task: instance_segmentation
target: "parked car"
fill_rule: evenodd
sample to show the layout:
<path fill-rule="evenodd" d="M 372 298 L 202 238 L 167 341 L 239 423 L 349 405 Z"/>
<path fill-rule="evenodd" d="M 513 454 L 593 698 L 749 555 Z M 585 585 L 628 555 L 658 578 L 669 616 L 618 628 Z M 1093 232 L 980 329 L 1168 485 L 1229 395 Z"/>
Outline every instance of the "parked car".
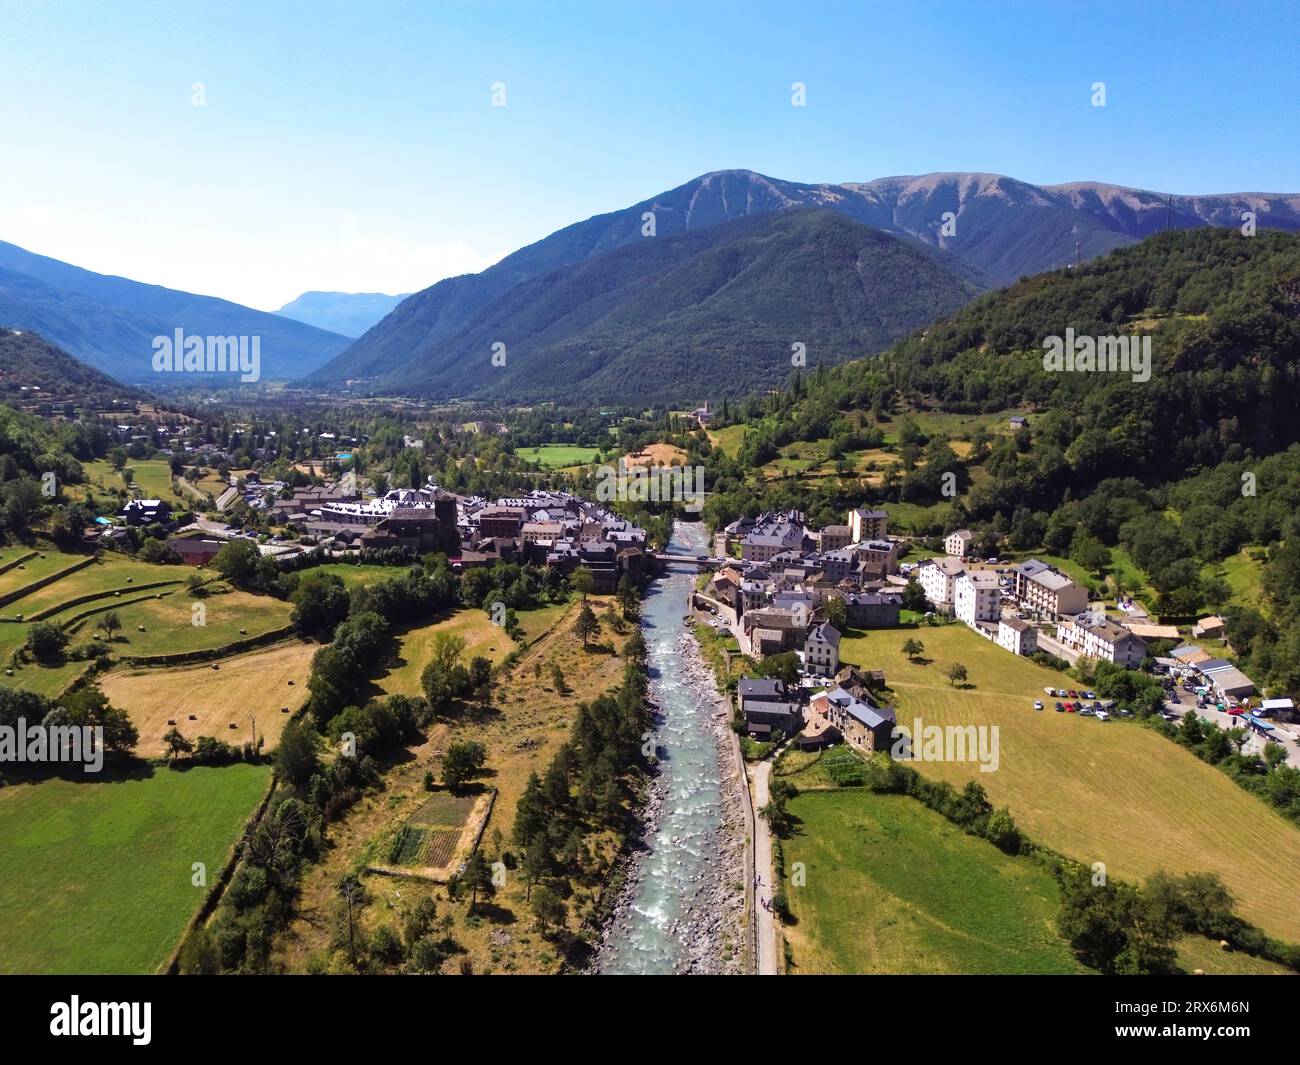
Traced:
<path fill-rule="evenodd" d="M 1078 713 L 1083 716 L 1091 716 L 1095 713 L 1090 707 L 1080 704 L 1078 708 Z"/>
<path fill-rule="evenodd" d="M 1040 711 L 1044 709 L 1044 704 L 1040 701 L 1034 701 L 1034 708 L 1036 711 Z"/>
<path fill-rule="evenodd" d="M 1050 697 L 1056 697 L 1058 693 L 1056 689 L 1052 687 L 1045 687 L 1044 689 L 1045 693 Z"/>
<path fill-rule="evenodd" d="M 1095 715 L 1098 720 L 1105 721 L 1109 719 L 1109 715 L 1106 711 L 1102 710 L 1096 710 Z"/>
<path fill-rule="evenodd" d="M 1084 698 L 1092 700 L 1096 698 L 1095 692 L 1091 690 L 1086 690 L 1081 693 Z"/>
<path fill-rule="evenodd" d="M 1078 691 L 1071 689 L 1066 692 L 1066 693 L 1070 699 L 1078 699 Z"/>
<path fill-rule="evenodd" d="M 1064 712 L 1064 707 L 1062 703 L 1056 702 L 1054 708 L 1057 713 Z"/>

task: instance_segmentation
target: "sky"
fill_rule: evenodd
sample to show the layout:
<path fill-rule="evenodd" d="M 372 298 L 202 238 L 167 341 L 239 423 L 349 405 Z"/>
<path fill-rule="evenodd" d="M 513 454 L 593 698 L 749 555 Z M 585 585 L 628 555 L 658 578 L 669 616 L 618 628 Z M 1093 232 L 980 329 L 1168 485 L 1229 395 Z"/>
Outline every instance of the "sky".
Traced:
<path fill-rule="evenodd" d="M 715 169 L 747 168 L 796 182 L 837 182 L 933 171 L 989 171 L 1036 183 L 1096 180 L 1172 193 L 1300 192 L 1300 0 L 1270 3 L 1042 2 L 762 2 L 398 2 L 308 3 L 302 0 L 51 2 L 0 2 L 0 239 L 84 267 L 274 310 L 306 290 L 410 292 L 450 275 L 475 271 L 569 223 L 633 204 Z M 794 83 L 805 85 L 805 107 L 792 106 Z M 1105 85 L 1105 107 L 1092 105 L 1097 81 Z"/>

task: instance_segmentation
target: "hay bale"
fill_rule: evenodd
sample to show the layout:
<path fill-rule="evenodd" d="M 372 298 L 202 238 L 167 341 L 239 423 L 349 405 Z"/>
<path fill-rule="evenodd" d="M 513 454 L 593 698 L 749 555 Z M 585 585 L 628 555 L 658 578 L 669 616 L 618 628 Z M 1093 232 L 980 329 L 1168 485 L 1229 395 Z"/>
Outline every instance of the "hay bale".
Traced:
<path fill-rule="evenodd" d="M 228 727 L 232 730 L 237 730 L 238 728 L 237 723 L 231 722 Z"/>
<path fill-rule="evenodd" d="M 188 716 L 188 720 L 193 721 L 197 720 L 197 716 L 194 714 L 189 714 Z"/>
<path fill-rule="evenodd" d="M 1226 951 L 1231 951 L 1232 947 L 1228 940 L 1220 940 L 1218 944 L 1221 950 Z"/>
<path fill-rule="evenodd" d="M 174 726 L 176 723 L 175 719 L 168 719 L 166 723 L 170 726 Z"/>

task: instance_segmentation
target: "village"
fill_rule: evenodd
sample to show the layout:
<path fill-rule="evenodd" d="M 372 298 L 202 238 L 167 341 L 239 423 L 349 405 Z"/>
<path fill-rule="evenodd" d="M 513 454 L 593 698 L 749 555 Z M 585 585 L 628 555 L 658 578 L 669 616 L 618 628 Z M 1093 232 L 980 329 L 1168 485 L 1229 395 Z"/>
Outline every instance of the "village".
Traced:
<path fill-rule="evenodd" d="M 695 606 L 713 615 L 709 624 L 731 631 L 740 652 L 757 662 L 791 652 L 800 660 L 799 685 L 792 687 L 777 679 L 742 679 L 737 692 L 737 709 L 747 735 L 758 742 L 792 740 L 800 749 L 813 750 L 843 741 L 868 754 L 890 748 L 898 714 L 878 693 L 889 691 L 883 673 L 840 662 L 840 641 L 847 631 L 957 622 L 1006 652 L 1064 670 L 1087 658 L 1163 677 L 1166 719 L 1172 722 L 1193 709 L 1208 721 L 1250 728 L 1261 746 L 1271 738 L 1294 750 L 1295 739 L 1276 723 L 1295 719 L 1291 698 L 1258 699 L 1255 683 L 1225 657 L 1186 639 L 1177 626 L 1155 624 L 1132 598 L 1121 598 L 1111 610 L 1058 568 L 1033 558 L 1014 564 L 971 555 L 975 535 L 963 528 L 944 537 L 945 554 L 907 562 L 912 539 L 889 536 L 887 512 L 860 508 L 850 511 L 844 524 L 809 530 L 798 512 L 768 513 L 734 522 L 716 534 L 715 555 L 726 559 L 695 594 Z M 1077 689 L 1043 688 L 1051 703 L 1032 697 L 1028 706 L 1108 720 L 1117 709 L 1081 684 Z M 1197 620 L 1190 637 L 1224 646 L 1225 620 L 1209 615 Z M 1159 641 L 1168 653 L 1150 656 L 1147 646 Z"/>

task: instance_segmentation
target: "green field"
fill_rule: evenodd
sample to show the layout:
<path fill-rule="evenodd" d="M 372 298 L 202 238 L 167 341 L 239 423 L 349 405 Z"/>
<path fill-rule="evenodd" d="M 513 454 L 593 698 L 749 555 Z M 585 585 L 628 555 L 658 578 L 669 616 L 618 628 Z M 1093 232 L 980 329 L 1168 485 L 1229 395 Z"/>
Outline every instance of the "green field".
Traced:
<path fill-rule="evenodd" d="M 1084 971 L 1053 927 L 1059 908 L 1058 888 L 1048 871 L 1031 862 L 1007 856 L 985 841 L 968 835 L 915 800 L 854 789 L 803 793 L 789 804 L 799 823 L 797 834 L 784 844 L 787 875 L 797 862 L 806 867 L 806 885 L 787 888 L 795 923 L 786 932 L 793 951 L 794 972 L 838 974 L 1068 974 Z"/>
<path fill-rule="evenodd" d="M 157 498 L 175 505 L 191 506 L 195 501 L 189 494 L 180 494 L 172 488 L 170 463 L 164 459 L 129 460 L 125 467 L 133 471 L 135 484 L 139 487 L 139 494 L 145 498 Z M 119 471 L 114 470 L 109 459 L 100 459 L 82 464 L 91 487 L 101 492 L 105 490 L 116 491 L 126 487 Z"/>
<path fill-rule="evenodd" d="M 1119 719 L 1108 722 L 1053 712 L 1043 687 L 1077 687 L 1077 682 L 1007 652 L 960 624 L 847 634 L 841 645 L 841 659 L 866 668 L 883 669 L 896 696 L 899 722 L 909 726 L 916 716 L 928 724 L 998 725 L 1001 763 L 995 772 L 981 772 L 974 762 L 927 762 L 916 767 L 927 776 L 960 786 L 977 779 L 995 805 L 1006 805 L 1031 838 L 1082 862 L 1105 862 L 1112 876 L 1137 882 L 1157 870 L 1218 872 L 1239 899 L 1241 914 L 1274 935 L 1300 942 L 1300 912 L 1294 903 L 1300 878 L 1300 830 L 1220 772 L 1150 729 Z M 969 688 L 955 689 L 944 674 L 953 662 L 967 666 Z M 926 649 L 916 662 L 910 662 L 900 649 L 907 638 L 919 639 Z M 1035 698 L 1047 701 L 1047 711 L 1031 709 Z"/>
<path fill-rule="evenodd" d="M 736 424 L 717 430 L 709 430 L 707 435 L 714 446 L 722 450 L 724 454 L 733 459 L 736 458 L 743 443 L 746 427 L 742 424 Z"/>
<path fill-rule="evenodd" d="M 461 637 L 466 642 L 460 660 L 467 665 L 474 656 L 483 655 L 495 665 L 518 646 L 500 626 L 495 625 L 484 611 L 467 607 L 429 624 L 412 628 L 398 635 L 399 646 L 396 663 L 377 683 L 385 694 L 402 694 L 414 697 L 422 696 L 421 674 L 430 659 L 434 640 L 440 633 L 450 633 Z M 519 623 L 530 642 L 555 625 L 569 607 L 567 603 L 518 613 Z"/>
<path fill-rule="evenodd" d="M 373 564 L 327 563 L 305 572 L 323 572 L 339 576 L 350 591 L 395 577 L 400 577 L 406 572 L 403 567 Z"/>
<path fill-rule="evenodd" d="M 165 960 L 206 891 L 191 884 L 193 862 L 206 863 L 208 885 L 213 884 L 241 828 L 263 794 L 271 768 L 240 764 L 222 768 L 194 768 L 184 772 L 156 769 L 150 775 L 95 781 L 52 779 L 0 788 L 0 973 L 150 973 Z"/>
<path fill-rule="evenodd" d="M 1252 559 L 1249 553 L 1262 551 L 1260 547 L 1247 547 L 1218 563 L 1205 566 L 1201 572 L 1204 577 L 1213 577 L 1223 580 L 1231 590 L 1233 603 L 1253 608 L 1267 615 L 1268 611 L 1267 602 L 1263 594 L 1263 567 L 1265 563 Z"/>
<path fill-rule="evenodd" d="M 121 591 L 121 598 L 129 598 L 140 586 L 162 581 L 174 582 L 178 586 L 193 571 L 187 567 L 152 564 L 137 561 L 119 553 L 107 553 L 96 562 L 15 600 L 4 607 L 5 616 L 13 617 L 21 613 L 26 621 L 41 612 L 87 595 L 101 596 L 105 602 L 117 598 L 113 593 Z M 87 556 L 58 554 L 66 567 L 83 560 Z M 87 602 L 76 609 L 83 609 L 91 604 Z"/>
<path fill-rule="evenodd" d="M 591 463 L 599 452 L 600 448 L 560 444 L 552 444 L 528 448 L 517 448 L 514 453 L 519 458 L 531 463 L 535 463 L 547 468 L 560 468 Z"/>

